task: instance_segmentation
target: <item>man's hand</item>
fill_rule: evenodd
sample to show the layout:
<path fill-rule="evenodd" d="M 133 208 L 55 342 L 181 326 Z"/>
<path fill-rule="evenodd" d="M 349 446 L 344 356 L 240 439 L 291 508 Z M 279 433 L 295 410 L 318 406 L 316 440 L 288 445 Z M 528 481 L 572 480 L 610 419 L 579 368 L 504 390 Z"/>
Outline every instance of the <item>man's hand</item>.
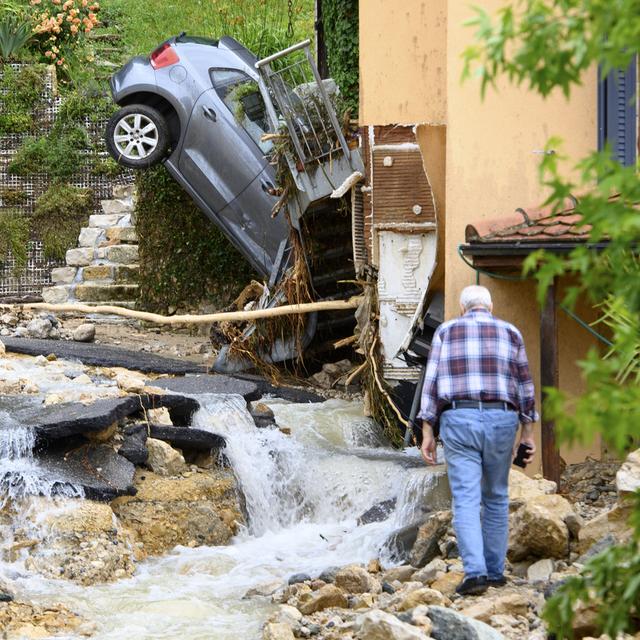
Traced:
<path fill-rule="evenodd" d="M 522 425 L 522 432 L 520 438 L 516 440 L 513 450 L 513 454 L 512 461 L 516 458 L 520 444 L 526 444 L 529 448 L 527 455 L 524 459 L 525 464 L 529 464 L 533 461 L 536 450 L 535 441 L 533 435 L 533 429 L 531 424 L 527 423 Z"/>
<path fill-rule="evenodd" d="M 423 427 L 422 432 L 423 436 L 421 448 L 421 454 L 425 462 L 430 465 L 434 465 L 437 464 L 436 451 L 436 442 L 431 425 L 423 420 Z"/>

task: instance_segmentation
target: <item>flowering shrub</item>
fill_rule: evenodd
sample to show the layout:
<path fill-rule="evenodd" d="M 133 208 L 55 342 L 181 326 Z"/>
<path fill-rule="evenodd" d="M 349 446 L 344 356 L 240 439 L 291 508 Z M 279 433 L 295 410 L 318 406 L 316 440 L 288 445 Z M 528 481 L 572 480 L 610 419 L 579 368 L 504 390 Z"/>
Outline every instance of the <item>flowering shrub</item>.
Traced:
<path fill-rule="evenodd" d="M 42 61 L 61 66 L 65 63 L 65 58 L 77 44 L 80 38 L 92 31 L 99 22 L 97 15 L 100 8 L 99 3 L 88 0 L 30 0 L 30 13 L 33 26 L 33 47 L 41 57 Z"/>

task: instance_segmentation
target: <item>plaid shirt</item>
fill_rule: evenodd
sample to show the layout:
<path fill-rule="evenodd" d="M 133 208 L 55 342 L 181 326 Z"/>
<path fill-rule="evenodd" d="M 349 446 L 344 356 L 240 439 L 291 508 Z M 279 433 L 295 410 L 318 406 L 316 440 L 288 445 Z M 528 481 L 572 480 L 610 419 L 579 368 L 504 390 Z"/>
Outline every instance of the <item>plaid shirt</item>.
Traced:
<path fill-rule="evenodd" d="M 435 426 L 443 408 L 453 400 L 502 401 L 511 403 L 518 411 L 521 422 L 535 422 L 538 418 L 535 408 L 534 386 L 530 374 L 522 336 L 514 326 L 493 316 L 488 310 L 475 308 L 469 311 L 460 318 L 442 324 L 434 335 L 421 398 L 421 409 L 417 417 Z"/>

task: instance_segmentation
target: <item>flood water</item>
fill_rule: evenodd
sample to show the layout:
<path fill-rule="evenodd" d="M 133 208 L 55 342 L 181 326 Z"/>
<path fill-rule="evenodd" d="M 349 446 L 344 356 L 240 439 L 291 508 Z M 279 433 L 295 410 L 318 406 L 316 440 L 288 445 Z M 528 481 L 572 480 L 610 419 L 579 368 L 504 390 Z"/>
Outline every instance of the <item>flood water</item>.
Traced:
<path fill-rule="evenodd" d="M 176 548 L 170 555 L 140 564 L 133 578 L 106 585 L 83 587 L 69 582 L 44 579 L 26 571 L 21 562 L 0 564 L 0 574 L 13 580 L 20 593 L 38 602 L 61 602 L 97 625 L 96 640 L 178 638 L 192 640 L 259 640 L 264 620 L 275 607 L 268 598 L 242 598 L 249 588 L 279 580 L 284 581 L 293 573 L 305 572 L 315 576 L 328 567 L 353 563 L 364 563 L 380 556 L 381 547 L 391 532 L 413 520 L 435 482 L 434 470 L 424 467 L 416 457 L 417 451 L 397 452 L 386 445 L 376 424 L 364 417 L 361 403 L 333 399 L 319 404 L 293 404 L 274 399 L 266 401 L 274 411 L 278 425 L 292 430 L 289 436 L 276 429 L 257 429 L 241 396 L 198 396 L 202 408 L 194 418 L 194 425 L 226 436 L 226 453 L 245 498 L 248 518 L 247 527 L 226 547 Z M 396 510 L 387 521 L 357 526 L 357 517 L 376 503 L 397 497 Z M 24 432 L 16 435 L 11 453 L 0 448 L 0 455 L 25 459 Z"/>

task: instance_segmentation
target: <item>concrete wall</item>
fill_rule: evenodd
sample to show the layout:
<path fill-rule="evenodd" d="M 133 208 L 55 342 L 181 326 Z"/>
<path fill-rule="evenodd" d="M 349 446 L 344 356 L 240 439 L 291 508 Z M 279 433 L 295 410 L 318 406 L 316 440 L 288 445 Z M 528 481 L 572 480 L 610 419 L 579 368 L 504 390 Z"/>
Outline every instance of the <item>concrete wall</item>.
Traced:
<path fill-rule="evenodd" d="M 586 74 L 582 86 L 567 100 L 558 92 L 544 100 L 532 92 L 500 82 L 497 92 L 489 90 L 483 102 L 478 82 L 473 79 L 461 85 L 462 52 L 473 40 L 473 30 L 462 24 L 473 15 L 468 3 L 455 0 L 406 0 L 400 4 L 390 0 L 360 0 L 361 85 L 361 120 L 363 124 L 416 123 L 442 123 L 437 137 L 427 128 L 418 127 L 418 138 L 443 219 L 439 219 L 447 318 L 458 314 L 458 296 L 463 287 L 475 282 L 475 273 L 458 257 L 458 246 L 464 242 L 464 228 L 469 222 L 509 215 L 515 208 L 540 205 L 546 196 L 538 181 L 539 152 L 551 136 L 559 136 L 565 141 L 561 151 L 576 160 L 597 146 L 597 78 L 595 69 Z M 533 283 L 514 283 L 482 277 L 481 282 L 493 292 L 496 314 L 516 324 L 524 335 L 535 381 L 539 381 L 539 314 Z M 560 311 L 559 322 L 560 356 L 560 387 L 576 394 L 582 389 L 576 363 L 594 343 L 594 339 Z M 562 455 L 570 463 L 590 455 L 599 455 L 600 447 L 599 442 L 588 449 L 563 450 Z M 476 3 L 491 12 L 504 5 L 504 0 L 480 0 Z"/>

